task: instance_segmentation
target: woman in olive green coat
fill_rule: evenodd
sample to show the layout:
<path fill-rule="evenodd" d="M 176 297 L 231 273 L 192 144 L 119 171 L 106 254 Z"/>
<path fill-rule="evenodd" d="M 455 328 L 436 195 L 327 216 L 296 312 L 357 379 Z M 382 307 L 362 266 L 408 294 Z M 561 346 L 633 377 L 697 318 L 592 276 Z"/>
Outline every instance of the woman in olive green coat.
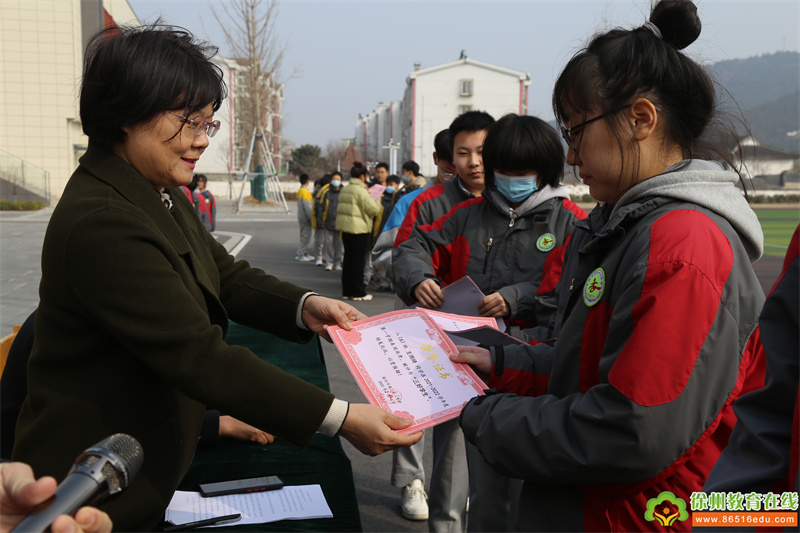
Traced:
<path fill-rule="evenodd" d="M 406 436 L 393 431 L 410 423 L 373 406 L 349 404 L 261 360 L 245 348 L 225 344 L 229 319 L 303 343 L 333 324 L 349 329 L 351 320 L 363 317 L 355 308 L 282 281 L 231 256 L 204 228 L 190 203 L 176 188 L 191 182 L 194 166 L 220 125 L 212 116 L 226 95 L 220 70 L 209 61 L 211 48 L 197 43 L 188 32 L 167 27 L 114 28 L 96 35 L 87 49 L 80 101 L 80 116 L 90 144 L 52 215 L 43 244 L 40 301 L 28 374 L 28 396 L 19 417 L 13 457 L 31 464 L 37 476 L 63 478 L 80 452 L 113 433 L 128 433 L 141 443 L 145 457 L 141 471 L 118 498 L 101 507 L 113 518 L 115 530 L 153 531 L 192 459 L 206 406 L 213 406 L 296 445 L 304 446 L 317 431 L 330 435 L 340 433 L 364 453 L 375 454 L 417 441 L 421 435 Z"/>

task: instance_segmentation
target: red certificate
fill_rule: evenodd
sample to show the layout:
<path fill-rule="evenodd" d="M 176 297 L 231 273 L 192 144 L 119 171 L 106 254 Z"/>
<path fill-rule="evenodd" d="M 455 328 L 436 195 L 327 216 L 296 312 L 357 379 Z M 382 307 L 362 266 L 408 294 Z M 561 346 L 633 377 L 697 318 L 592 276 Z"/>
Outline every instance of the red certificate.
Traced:
<path fill-rule="evenodd" d="M 379 406 L 396 415 L 414 420 L 413 424 L 401 433 L 413 433 L 457 417 L 466 402 L 488 388 L 469 366 L 451 362 L 450 355 L 459 352 L 443 330 L 444 325 L 450 330 L 462 330 L 493 324 L 493 319 L 445 314 L 421 309 L 407 309 L 382 314 L 353 323 L 353 329 L 349 331 L 336 327 L 330 327 L 331 337 L 369 403 Z"/>

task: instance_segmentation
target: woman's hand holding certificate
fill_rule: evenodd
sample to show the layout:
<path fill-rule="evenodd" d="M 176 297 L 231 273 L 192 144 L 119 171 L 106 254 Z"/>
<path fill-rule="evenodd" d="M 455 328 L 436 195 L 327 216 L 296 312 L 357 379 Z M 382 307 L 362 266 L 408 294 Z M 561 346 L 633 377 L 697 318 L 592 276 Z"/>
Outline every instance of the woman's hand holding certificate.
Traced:
<path fill-rule="evenodd" d="M 329 330 L 333 341 L 368 401 L 401 418 L 414 420 L 408 427 L 396 427 L 401 433 L 413 433 L 457 417 L 465 403 L 476 395 L 481 395 L 486 386 L 469 366 L 452 361 L 451 357 L 459 352 L 444 330 L 460 330 L 495 324 L 490 318 L 460 316 L 419 309 L 408 309 L 387 313 L 352 323 L 352 329 L 348 331 L 333 326 Z"/>

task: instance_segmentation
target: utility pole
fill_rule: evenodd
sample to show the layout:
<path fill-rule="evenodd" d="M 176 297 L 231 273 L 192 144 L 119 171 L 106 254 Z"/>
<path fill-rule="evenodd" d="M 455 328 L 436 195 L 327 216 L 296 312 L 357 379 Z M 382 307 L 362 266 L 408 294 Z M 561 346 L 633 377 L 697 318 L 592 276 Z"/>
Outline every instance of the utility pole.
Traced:
<path fill-rule="evenodd" d="M 400 149 L 400 143 L 394 143 L 391 137 L 388 145 L 381 147 L 384 149 L 388 149 L 390 152 L 390 160 L 389 164 L 390 168 L 390 174 L 397 174 L 397 166 L 398 168 L 397 159 L 397 153 Z"/>

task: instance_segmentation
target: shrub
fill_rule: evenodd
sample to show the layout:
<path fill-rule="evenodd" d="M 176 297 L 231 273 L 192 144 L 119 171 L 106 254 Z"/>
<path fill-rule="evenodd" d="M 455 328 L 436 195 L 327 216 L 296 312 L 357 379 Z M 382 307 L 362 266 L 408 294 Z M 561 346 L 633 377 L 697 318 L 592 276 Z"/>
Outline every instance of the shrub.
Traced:
<path fill-rule="evenodd" d="M 34 211 L 43 209 L 46 205 L 46 202 L 28 201 L 17 201 L 17 202 L 6 200 L 2 200 L 0 203 L 0 211 Z"/>

